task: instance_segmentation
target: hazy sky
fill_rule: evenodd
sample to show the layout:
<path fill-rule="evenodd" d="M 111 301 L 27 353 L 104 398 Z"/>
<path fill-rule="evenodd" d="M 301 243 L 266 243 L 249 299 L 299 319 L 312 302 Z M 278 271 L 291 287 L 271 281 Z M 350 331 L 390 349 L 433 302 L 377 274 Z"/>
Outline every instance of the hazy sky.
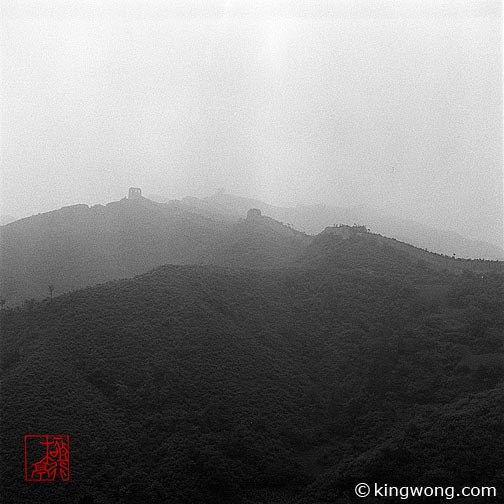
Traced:
<path fill-rule="evenodd" d="M 325 203 L 340 206 L 364 204 L 435 226 L 454 229 L 467 236 L 502 244 L 503 220 L 502 141 L 502 26 L 500 1 L 472 0 L 267 1 L 84 1 L 4 0 L 2 18 L 2 213 L 19 217 L 78 203 L 104 203 L 122 198 L 130 186 L 141 186 L 145 195 L 155 193 L 175 198 L 207 195 L 221 187 L 232 193 L 260 198 L 274 204 Z"/>

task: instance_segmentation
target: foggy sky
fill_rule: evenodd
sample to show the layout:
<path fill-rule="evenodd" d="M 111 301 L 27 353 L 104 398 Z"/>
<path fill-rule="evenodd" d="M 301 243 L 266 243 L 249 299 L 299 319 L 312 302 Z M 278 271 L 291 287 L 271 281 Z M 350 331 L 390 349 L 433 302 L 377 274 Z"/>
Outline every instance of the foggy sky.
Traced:
<path fill-rule="evenodd" d="M 154 193 L 174 198 L 209 195 L 217 189 L 282 205 L 325 203 L 337 206 L 365 204 L 401 216 L 503 245 L 501 2 L 497 1 L 431 0 L 311 2 L 179 1 L 4 1 L 2 17 L 2 213 L 19 217 L 78 203 L 106 203 L 124 197 L 129 186 L 140 186 L 146 195 Z"/>

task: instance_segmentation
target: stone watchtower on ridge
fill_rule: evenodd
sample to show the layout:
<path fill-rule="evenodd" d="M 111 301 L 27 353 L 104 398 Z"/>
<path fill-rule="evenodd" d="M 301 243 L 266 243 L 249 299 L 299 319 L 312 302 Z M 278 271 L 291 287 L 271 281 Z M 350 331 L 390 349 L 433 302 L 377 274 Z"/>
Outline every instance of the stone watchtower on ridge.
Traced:
<path fill-rule="evenodd" d="M 142 197 L 142 193 L 141 188 L 131 187 L 129 188 L 128 199 L 138 199 Z"/>
<path fill-rule="evenodd" d="M 262 216 L 261 210 L 260 209 L 252 208 L 254 209 L 249 209 L 247 213 L 247 220 L 249 220 L 260 219 Z"/>

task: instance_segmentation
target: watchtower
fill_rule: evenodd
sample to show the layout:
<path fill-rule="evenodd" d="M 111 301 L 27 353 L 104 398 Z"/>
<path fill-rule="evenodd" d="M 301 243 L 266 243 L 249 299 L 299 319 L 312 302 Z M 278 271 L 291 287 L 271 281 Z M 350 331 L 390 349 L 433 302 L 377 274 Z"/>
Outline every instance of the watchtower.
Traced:
<path fill-rule="evenodd" d="M 247 211 L 247 220 L 259 219 L 262 216 L 261 211 L 262 210 L 254 208 Z"/>
<path fill-rule="evenodd" d="M 141 188 L 131 187 L 129 189 L 128 199 L 138 199 L 142 197 L 142 193 Z"/>

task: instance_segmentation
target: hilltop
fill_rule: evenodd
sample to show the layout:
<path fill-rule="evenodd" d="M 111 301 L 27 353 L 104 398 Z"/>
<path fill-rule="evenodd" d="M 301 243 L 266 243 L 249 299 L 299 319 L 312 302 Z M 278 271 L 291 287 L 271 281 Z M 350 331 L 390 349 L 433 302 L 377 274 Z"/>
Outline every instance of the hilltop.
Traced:
<path fill-rule="evenodd" d="M 327 228 L 314 238 L 305 252 L 303 264 L 331 264 L 337 267 L 348 267 L 353 263 L 379 264 L 386 256 L 390 262 L 389 266 L 409 267 L 413 265 L 440 271 L 449 271 L 455 273 L 466 271 L 482 274 L 493 272 L 504 272 L 504 261 L 462 259 L 434 253 L 413 246 L 407 243 L 372 232 L 364 226 L 352 226 L 340 225 Z"/>

